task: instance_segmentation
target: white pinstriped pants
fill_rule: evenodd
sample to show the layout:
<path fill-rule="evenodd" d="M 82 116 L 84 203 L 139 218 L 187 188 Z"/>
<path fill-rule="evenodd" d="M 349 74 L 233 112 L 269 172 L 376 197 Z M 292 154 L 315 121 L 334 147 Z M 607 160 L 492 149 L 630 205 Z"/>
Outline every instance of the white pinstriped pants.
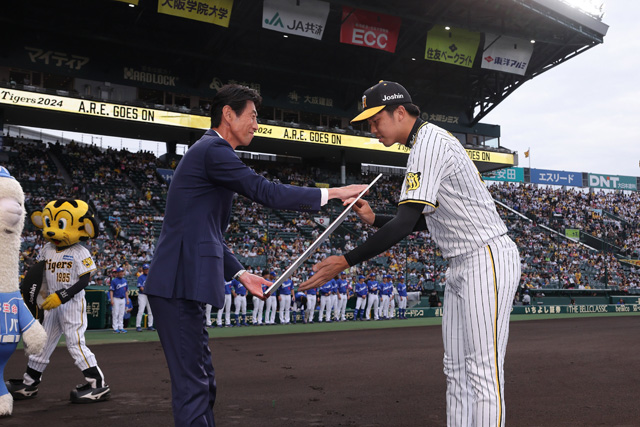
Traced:
<path fill-rule="evenodd" d="M 492 240 L 489 244 L 471 253 L 450 259 L 447 272 L 443 313 L 444 371 L 447 377 L 447 425 L 454 427 L 504 426 L 505 418 L 504 391 L 504 361 L 509 331 L 509 318 L 515 293 L 520 280 L 521 270 L 519 254 L 516 245 L 505 235 Z"/>
<path fill-rule="evenodd" d="M 96 357 L 85 344 L 85 338 L 84 334 L 87 328 L 87 316 L 84 295 L 83 291 L 69 301 L 51 310 L 45 311 L 43 326 L 47 334 L 47 341 L 43 350 L 40 354 L 29 356 L 28 366 L 36 371 L 43 372 L 49 363 L 51 355 L 55 349 L 62 334 L 64 334 L 68 351 L 74 360 L 76 365 L 81 371 L 97 365 Z"/>

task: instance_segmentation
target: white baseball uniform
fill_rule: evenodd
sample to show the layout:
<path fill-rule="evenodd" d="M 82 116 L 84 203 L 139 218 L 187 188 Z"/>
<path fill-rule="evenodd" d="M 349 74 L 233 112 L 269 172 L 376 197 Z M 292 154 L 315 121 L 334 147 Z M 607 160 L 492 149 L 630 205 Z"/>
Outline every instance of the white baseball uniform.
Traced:
<path fill-rule="evenodd" d="M 138 279 L 137 286 L 139 290 L 137 299 L 138 305 L 138 310 L 136 318 L 136 326 L 137 328 L 141 327 L 143 317 L 145 309 L 147 310 L 148 318 L 147 327 L 152 328 L 154 324 L 152 311 L 147 297 L 144 293 L 143 289 L 146 283 L 147 274 L 142 274 Z M 210 316 L 210 308 L 208 314 Z"/>
<path fill-rule="evenodd" d="M 45 312 L 43 326 L 47 334 L 47 341 L 41 353 L 29 356 L 28 366 L 36 371 L 43 372 L 49 363 L 49 359 L 59 341 L 61 335 L 64 334 L 67 348 L 77 367 L 82 370 L 98 366 L 95 356 L 85 344 L 84 334 L 87 328 L 87 318 L 85 293 L 83 289 L 67 302 Z M 45 260 L 43 288 L 46 284 L 49 295 L 59 290 L 69 288 L 77 282 L 80 276 L 93 272 L 97 269 L 88 250 L 80 244 L 75 244 L 65 249 L 58 251 L 53 243 L 47 242 L 37 256 L 38 261 Z"/>
<path fill-rule="evenodd" d="M 264 323 L 268 325 L 272 325 L 275 324 L 276 313 L 277 303 L 277 299 L 275 295 L 270 295 L 266 300 Z"/>
<path fill-rule="evenodd" d="M 253 301 L 252 324 L 255 325 L 259 325 L 263 323 L 263 317 L 264 301 L 257 297 L 258 296 L 253 296 Z"/>
<path fill-rule="evenodd" d="M 306 295 L 307 299 L 307 303 L 305 308 L 304 317 L 305 322 L 313 323 L 315 314 L 315 310 L 317 299 L 317 295 L 307 292 Z"/>
<path fill-rule="evenodd" d="M 447 377 L 447 421 L 449 426 L 503 426 L 505 421 L 503 368 L 509 329 L 509 318 L 511 306 L 520 278 L 520 263 L 517 247 L 507 235 L 507 228 L 497 212 L 494 201 L 481 179 L 478 171 L 461 144 L 448 132 L 434 125 L 418 121 L 409 145 L 411 149 L 399 203 L 411 202 L 425 204 L 423 213 L 431 236 L 449 262 L 447 273 L 443 314 L 444 370 Z"/>

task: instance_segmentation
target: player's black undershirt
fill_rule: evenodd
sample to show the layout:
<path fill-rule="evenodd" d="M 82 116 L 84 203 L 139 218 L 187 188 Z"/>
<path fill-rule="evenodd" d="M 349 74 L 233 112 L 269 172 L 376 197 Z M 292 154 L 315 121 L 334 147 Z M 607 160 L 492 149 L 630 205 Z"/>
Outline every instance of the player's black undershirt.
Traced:
<path fill-rule="evenodd" d="M 422 214 L 425 206 L 423 204 L 407 202 L 400 205 L 395 216 L 381 215 L 376 215 L 373 226 L 380 228 L 377 232 L 361 245 L 344 255 L 346 260 L 350 266 L 356 265 L 373 257 L 385 251 L 400 241 L 414 231 L 421 231 L 427 229 L 425 218 Z"/>

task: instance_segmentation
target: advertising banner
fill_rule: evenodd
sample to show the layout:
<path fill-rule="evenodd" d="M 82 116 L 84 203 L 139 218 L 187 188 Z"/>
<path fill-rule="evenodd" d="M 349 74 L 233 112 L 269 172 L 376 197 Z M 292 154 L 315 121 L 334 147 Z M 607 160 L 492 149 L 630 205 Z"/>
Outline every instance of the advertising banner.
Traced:
<path fill-rule="evenodd" d="M 156 172 L 162 177 L 166 184 L 170 184 L 173 177 L 174 171 L 175 170 L 162 168 L 158 168 L 157 167 Z"/>
<path fill-rule="evenodd" d="M 160 13 L 196 20 L 221 26 L 228 27 L 233 5 L 233 0 L 158 0 L 158 13 Z"/>
<path fill-rule="evenodd" d="M 4 104 L 43 109 L 54 111 L 72 113 L 106 118 L 110 118 L 155 124 L 203 129 L 208 129 L 210 125 L 210 117 L 185 114 L 168 111 L 125 105 L 93 101 L 82 99 L 10 89 L 0 89 L 0 105 Z"/>
<path fill-rule="evenodd" d="M 347 7 L 343 7 L 340 40 L 341 43 L 363 46 L 390 52 L 395 52 L 399 31 L 401 24 L 401 18 L 393 16 Z"/>
<path fill-rule="evenodd" d="M 284 33 L 302 36 L 320 40 L 322 38 L 330 8 L 330 3 L 316 0 L 264 0 L 262 27 L 268 29 Z"/>
<path fill-rule="evenodd" d="M 514 154 L 503 153 L 488 151 L 465 149 L 465 150 L 472 161 L 476 162 L 480 162 L 493 163 L 505 165 L 514 165 Z"/>
<path fill-rule="evenodd" d="M 589 174 L 589 187 L 594 188 L 618 190 L 628 190 L 637 191 L 637 181 L 636 177 L 610 175 L 594 174 Z"/>
<path fill-rule="evenodd" d="M 582 187 L 582 173 L 578 172 L 573 172 L 539 169 L 531 169 L 530 174 L 530 182 L 532 183 L 553 185 Z"/>
<path fill-rule="evenodd" d="M 473 66 L 474 61 L 480 42 L 480 33 L 473 32 L 462 29 L 450 28 L 448 31 L 444 26 L 438 25 L 428 32 L 427 37 L 425 55 L 425 59 L 433 61 L 443 62 L 469 68 Z"/>
<path fill-rule="evenodd" d="M 565 229 L 565 236 L 570 238 L 579 239 L 580 237 L 580 230 L 578 229 Z"/>
<path fill-rule="evenodd" d="M 533 51 L 533 45 L 530 41 L 496 34 L 486 33 L 484 46 L 483 57 L 481 68 L 517 74 L 524 75 Z"/>
<path fill-rule="evenodd" d="M 484 174 L 483 175 L 483 179 L 487 181 L 519 182 L 524 182 L 524 169 L 517 167 L 511 167 L 489 172 Z"/>

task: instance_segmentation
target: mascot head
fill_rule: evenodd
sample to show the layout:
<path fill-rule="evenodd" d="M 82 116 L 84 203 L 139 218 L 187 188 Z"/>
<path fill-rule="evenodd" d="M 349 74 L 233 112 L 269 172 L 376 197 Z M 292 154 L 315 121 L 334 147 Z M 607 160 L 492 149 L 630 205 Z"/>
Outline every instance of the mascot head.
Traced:
<path fill-rule="evenodd" d="M 20 244 L 20 238 L 24 225 L 24 218 L 25 214 L 24 205 L 24 193 L 18 181 L 12 177 L 6 168 L 0 166 L 0 239 L 4 253 L 15 251 L 16 256 L 19 256 Z"/>
<path fill-rule="evenodd" d="M 63 248 L 68 247 L 80 241 L 85 241 L 96 236 L 97 229 L 95 220 L 88 204 L 81 200 L 58 199 L 48 203 L 42 211 L 36 211 L 31 214 L 31 221 L 38 228 L 42 230 L 42 234 L 45 239 L 53 244 L 58 248 Z"/>

